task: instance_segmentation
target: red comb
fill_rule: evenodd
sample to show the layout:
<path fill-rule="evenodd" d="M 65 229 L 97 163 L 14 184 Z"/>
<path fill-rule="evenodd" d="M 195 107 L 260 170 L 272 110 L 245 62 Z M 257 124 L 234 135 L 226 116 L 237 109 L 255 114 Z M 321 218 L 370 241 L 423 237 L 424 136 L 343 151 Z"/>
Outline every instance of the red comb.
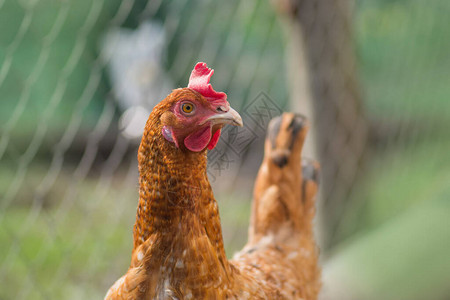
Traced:
<path fill-rule="evenodd" d="M 207 67 L 207 64 L 202 62 L 198 62 L 195 67 L 190 76 L 188 88 L 192 89 L 198 92 L 206 98 L 210 103 L 218 105 L 228 105 L 227 99 L 227 95 L 223 92 L 216 92 L 213 88 L 209 82 L 211 77 L 215 71 Z"/>

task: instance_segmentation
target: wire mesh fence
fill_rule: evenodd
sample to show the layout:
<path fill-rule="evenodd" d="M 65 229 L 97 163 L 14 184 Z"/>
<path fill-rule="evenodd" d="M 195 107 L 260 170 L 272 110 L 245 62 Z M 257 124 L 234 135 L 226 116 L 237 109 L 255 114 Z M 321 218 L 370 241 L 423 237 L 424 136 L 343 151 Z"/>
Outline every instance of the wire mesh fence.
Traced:
<path fill-rule="evenodd" d="M 0 7 L 0 219 L 0 299 L 89 299 L 102 297 L 108 288 L 128 267 L 138 195 L 137 149 L 145 120 L 155 104 L 174 88 L 186 86 L 190 71 L 197 61 L 204 61 L 215 70 L 214 87 L 227 92 L 229 101 L 243 115 L 245 127 L 226 129 L 217 148 L 209 153 L 208 174 L 219 202 L 227 255 L 231 255 L 245 243 L 253 184 L 262 155 L 265 128 L 271 118 L 286 110 L 296 110 L 310 117 L 314 139 L 310 138 L 308 154 L 321 160 L 325 179 L 319 209 L 318 233 L 323 243 L 325 287 L 334 292 L 337 274 L 356 261 L 364 264 L 371 251 L 392 257 L 373 245 L 388 242 L 398 251 L 413 247 L 420 241 L 427 246 L 411 255 L 420 261 L 431 253 L 436 253 L 428 264 L 442 262 L 448 242 L 437 242 L 448 238 L 448 188 L 450 164 L 448 152 L 450 113 L 448 75 L 450 45 L 446 20 L 450 7 L 444 0 L 429 5 L 419 1 L 338 1 L 332 8 L 324 1 L 188 1 L 88 0 L 55 2 L 46 0 L 21 1 L 3 0 Z M 428 291 L 424 286 L 433 286 L 432 299 L 448 296 L 448 290 L 436 278 L 450 278 L 450 265 L 423 271 L 430 278 L 410 288 L 411 280 L 399 281 L 398 289 L 388 287 L 382 279 L 389 268 L 381 263 L 376 267 L 367 266 L 373 286 L 383 288 L 402 298 L 418 299 Z M 420 269 L 421 264 L 407 255 L 396 267 L 396 276 L 405 277 L 406 264 Z M 369 289 L 354 291 L 343 282 L 344 288 L 364 299 L 374 297 Z M 392 224 L 392 230 L 402 237 L 385 237 L 380 225 Z M 408 228 L 418 228 L 418 241 L 406 239 Z M 416 210 L 424 210 L 429 215 L 416 217 Z M 295 34 L 301 38 L 303 44 L 295 45 Z M 350 271 L 348 282 L 358 282 Z M 395 247 L 395 240 L 401 240 L 404 246 Z M 432 240 L 423 235 L 431 231 Z M 443 216 L 434 211 L 435 205 Z M 357 240 L 361 236 L 370 241 Z"/>

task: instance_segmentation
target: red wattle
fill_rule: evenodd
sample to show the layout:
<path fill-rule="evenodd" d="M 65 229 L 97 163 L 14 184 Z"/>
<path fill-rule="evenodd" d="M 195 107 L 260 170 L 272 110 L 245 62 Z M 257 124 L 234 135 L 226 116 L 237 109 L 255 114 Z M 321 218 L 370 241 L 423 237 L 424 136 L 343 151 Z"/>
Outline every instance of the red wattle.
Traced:
<path fill-rule="evenodd" d="M 210 142 L 211 138 L 211 126 L 207 126 L 191 134 L 184 139 L 184 144 L 190 151 L 197 152 L 201 151 L 206 147 L 207 147 Z"/>
<path fill-rule="evenodd" d="M 220 137 L 221 131 L 221 129 L 218 129 L 214 134 L 211 139 L 208 145 L 208 149 L 210 150 L 214 149 L 218 142 Z"/>

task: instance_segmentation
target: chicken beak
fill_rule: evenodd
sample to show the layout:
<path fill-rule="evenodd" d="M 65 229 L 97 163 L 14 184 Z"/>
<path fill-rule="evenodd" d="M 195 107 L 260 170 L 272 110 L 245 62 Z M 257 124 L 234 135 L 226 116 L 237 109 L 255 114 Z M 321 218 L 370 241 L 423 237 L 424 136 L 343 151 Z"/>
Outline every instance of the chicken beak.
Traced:
<path fill-rule="evenodd" d="M 205 122 L 209 122 L 208 121 L 212 123 L 212 125 L 219 124 L 229 124 L 242 127 L 243 126 L 243 122 L 241 117 L 237 111 L 230 107 L 229 107 L 228 111 L 220 113 L 215 114 L 212 116 L 206 119 Z"/>

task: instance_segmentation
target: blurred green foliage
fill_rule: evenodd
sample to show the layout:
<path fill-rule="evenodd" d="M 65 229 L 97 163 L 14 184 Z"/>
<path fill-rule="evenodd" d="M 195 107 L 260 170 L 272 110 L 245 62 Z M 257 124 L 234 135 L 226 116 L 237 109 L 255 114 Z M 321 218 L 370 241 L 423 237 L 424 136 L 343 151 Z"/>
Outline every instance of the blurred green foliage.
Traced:
<path fill-rule="evenodd" d="M 339 283 L 349 289 L 345 294 L 347 299 L 448 299 L 450 292 L 448 285 L 450 270 L 448 255 L 450 248 L 450 154 L 450 100 L 449 72 L 450 68 L 450 47 L 448 17 L 450 10 L 450 1 L 358 1 L 355 22 L 356 39 L 368 117 L 373 121 L 374 128 L 387 128 L 387 133 L 373 151 L 367 175 L 356 188 L 342 218 L 341 226 L 335 231 L 341 243 L 330 254 L 326 269 L 331 277 L 340 278 Z"/>
<path fill-rule="evenodd" d="M 0 10 L 0 60 L 1 64 L 0 89 L 2 108 L 0 112 L 0 128 L 15 138 L 13 140 L 28 139 L 36 132 L 36 125 L 47 123 L 48 136 L 59 136 L 63 133 L 75 111 L 79 111 L 78 116 L 86 127 L 93 125 L 101 110 L 101 104 L 108 90 L 106 83 L 98 78 L 100 61 L 96 60 L 96 51 L 99 35 L 108 23 L 120 2 L 116 0 L 106 2 L 102 1 L 18 1 L 6 0 Z"/>
<path fill-rule="evenodd" d="M 420 121 L 432 121 L 439 119 L 450 122 L 450 86 L 448 78 L 448 71 L 450 67 L 450 56 L 448 55 L 450 47 L 448 17 L 450 10 L 450 2 L 443 0 L 429 2 L 417 0 L 405 1 L 381 1 L 363 0 L 358 2 L 355 26 L 357 38 L 357 46 L 367 100 L 368 111 L 372 114 L 401 119 L 406 117 Z"/>
<path fill-rule="evenodd" d="M 394 123 L 393 130 L 399 130 L 396 137 L 390 138 L 374 151 L 369 174 L 357 190 L 354 202 L 363 202 L 362 207 L 356 203 L 353 209 L 349 209 L 351 219 L 359 219 L 348 227 L 364 230 L 377 226 L 401 213 L 410 206 L 426 201 L 432 201 L 439 193 L 439 189 L 447 185 L 450 172 L 450 158 L 448 154 L 450 133 L 450 109 L 448 75 L 450 68 L 450 58 L 448 54 L 450 42 L 446 37 L 449 31 L 447 16 L 450 11 L 450 2 L 437 1 L 432 4 L 421 1 L 359 1 L 357 8 L 355 30 L 367 110 L 369 118 L 374 122 L 374 127 Z M 356 212 L 361 213 L 361 218 L 353 216 Z"/>

